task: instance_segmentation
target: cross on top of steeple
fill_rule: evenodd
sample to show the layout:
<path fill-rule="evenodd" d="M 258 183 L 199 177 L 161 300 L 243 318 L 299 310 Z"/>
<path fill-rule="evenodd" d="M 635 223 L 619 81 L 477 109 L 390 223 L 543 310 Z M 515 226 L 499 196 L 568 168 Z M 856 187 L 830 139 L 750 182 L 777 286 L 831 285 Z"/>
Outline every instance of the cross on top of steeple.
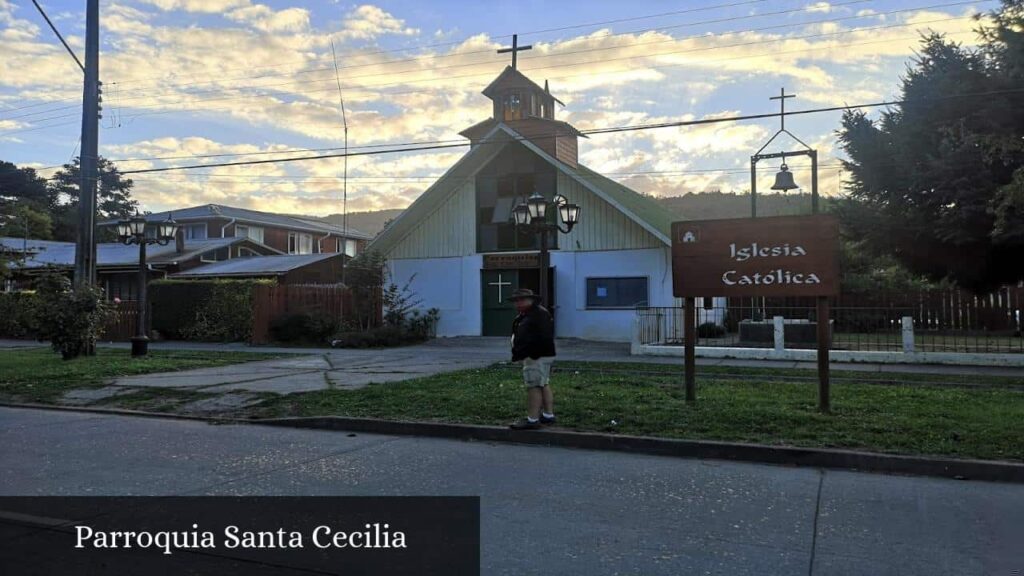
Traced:
<path fill-rule="evenodd" d="M 513 70 L 517 69 L 517 53 L 520 51 L 532 50 L 532 45 L 518 46 L 518 35 L 513 33 L 512 40 L 512 48 L 502 48 L 496 51 L 500 54 L 512 52 L 512 61 L 511 66 Z"/>

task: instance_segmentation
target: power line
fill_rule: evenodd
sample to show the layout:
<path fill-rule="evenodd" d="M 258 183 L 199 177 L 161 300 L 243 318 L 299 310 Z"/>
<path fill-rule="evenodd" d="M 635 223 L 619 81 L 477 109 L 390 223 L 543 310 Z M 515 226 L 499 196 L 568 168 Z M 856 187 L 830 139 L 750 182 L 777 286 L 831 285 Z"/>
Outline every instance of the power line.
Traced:
<path fill-rule="evenodd" d="M 561 27 L 523 32 L 519 32 L 519 36 L 526 36 L 594 26 L 602 26 L 617 23 L 662 17 L 763 3 L 769 0 L 747 0 L 741 1 L 648 15 L 572 25 Z M 367 52 L 356 52 L 355 55 L 362 57 L 388 53 L 405 52 L 462 44 L 472 38 L 464 38 L 459 40 L 432 44 Z M 456 57 L 484 53 L 493 54 L 493 49 L 471 51 L 432 56 L 424 56 L 387 62 L 386 64 L 432 58 Z M 278 74 L 237 77 L 240 79 L 269 77 L 320 71 L 331 71 L 331 66 L 309 70 L 297 70 Z M 265 68 L 277 68 L 288 64 L 266 66 L 238 68 L 233 70 L 249 70 Z M 377 64 L 373 63 L 338 67 L 342 69 L 355 68 Z M 510 38 L 512 33 L 491 37 L 495 40 Z M 123 83 L 133 83 L 144 79 L 123 81 Z M 874 0 L 857 0 L 857 2 L 869 2 Z M 216 82 L 224 78 L 218 78 L 209 82 Z M 806 8 L 802 7 L 798 11 L 802 11 Z"/>
<path fill-rule="evenodd" d="M 841 31 L 796 36 L 782 37 L 770 40 L 761 40 L 734 44 L 720 45 L 632 56 L 549 65 L 532 69 L 532 71 L 580 66 L 589 64 L 642 59 L 658 56 L 675 55 L 727 48 L 746 47 L 796 40 L 829 37 L 855 33 L 920 25 L 973 18 L 972 16 L 936 19 L 928 21 L 859 28 Z M 269 96 L 266 94 L 251 94 L 211 98 L 189 99 L 168 103 L 132 106 L 137 109 L 157 108 L 170 105 L 193 105 L 211 102 L 235 100 Z M 479 77 L 492 74 L 489 71 L 472 74 L 402 81 L 372 85 L 364 87 L 352 87 L 356 91 L 367 91 L 371 88 L 453 80 Z M 819 50 L 818 46 L 804 49 L 790 50 L 755 56 L 743 56 L 704 60 L 704 64 L 731 60 L 759 58 Z M 180 112 L 177 108 L 130 114 L 130 118 L 151 115 Z M 386 92 L 380 91 L 381 95 L 390 96 L 414 93 L 432 92 L 432 89 L 416 89 L 403 91 Z M 887 43 L 895 39 L 886 39 L 848 44 L 854 46 Z M 594 75 L 592 73 L 581 73 L 550 77 L 554 80 Z M 691 65 L 693 63 L 684 63 L 645 67 L 651 69 L 660 69 Z M 319 92 L 334 91 L 335 87 L 309 90 L 298 94 L 305 96 Z M 609 73 L 629 72 L 633 69 L 608 72 Z M 974 32 L 962 32 L 949 35 L 965 34 Z"/>
<path fill-rule="evenodd" d="M 912 11 L 973 4 L 975 0 L 964 0 L 958 2 L 939 4 L 874 14 L 788 23 L 764 27 L 708 34 L 697 34 L 626 45 L 605 46 L 525 57 L 523 61 L 534 61 L 609 50 L 693 39 L 701 39 L 819 24 L 830 23 L 888 15 Z M 803 12 L 805 8 L 703 21 L 606 35 L 603 38 L 731 21 Z M 492 62 L 482 61 L 396 71 L 386 71 L 346 77 L 346 82 L 367 78 L 386 76 L 391 77 L 406 74 L 421 74 L 451 69 L 485 65 Z M 188 96 L 216 93 L 228 90 L 251 89 L 267 89 L 330 82 L 334 81 L 333 76 L 321 79 L 299 80 L 252 86 L 229 86 L 183 93 Z M 371 66 L 386 66 L 407 61 L 442 57 L 425 56 L 417 58 L 397 61 L 340 66 L 339 70 Z M 348 87 L 357 91 L 382 86 L 399 85 L 421 81 L 409 81 Z M 482 53 L 494 55 L 494 50 L 487 50 L 448 55 L 443 57 L 454 57 Z M 187 87 L 195 84 L 186 83 L 159 87 L 158 94 L 169 88 Z M 153 97 L 147 93 L 122 99 L 122 101 L 144 99 Z M 853 0 L 835 5 L 838 7 L 850 4 L 862 3 L 871 0 Z M 334 68 L 327 67 L 306 71 L 301 73 L 330 71 Z M 590 61 L 572 63 L 553 66 L 558 67 L 590 63 Z M 925 22 L 889 25 L 895 27 L 929 23 Z M 430 78 L 429 81 L 445 81 L 452 77 Z M 839 31 L 828 34 L 842 34 L 863 29 L 853 29 L 849 31 Z M 646 55 L 655 56 L 678 53 L 678 51 Z M 167 104 L 157 104 L 149 106 L 137 106 L 134 108 L 157 107 Z M 761 40 L 764 43 L 777 42 L 783 39 Z M 454 78 L 463 78 L 483 75 L 487 72 Z M 248 96 L 233 96 L 230 98 L 244 98 Z"/>
<path fill-rule="evenodd" d="M 270 164 L 336 158 L 351 156 L 362 156 L 409 152 L 415 152 L 466 147 L 471 145 L 467 142 L 459 144 L 442 144 L 362 151 L 337 154 L 327 154 L 278 159 L 254 160 L 153 168 L 121 171 L 122 175 L 232 166 Z M 600 128 L 579 131 L 583 134 L 604 134 L 674 127 L 682 127 L 752 120 L 780 117 L 781 113 L 766 113 L 735 116 L 708 118 L 660 123 Z M 898 105 L 906 102 L 902 100 L 894 100 L 880 102 L 790 111 L 786 112 L 787 116 L 799 115 Z M 938 96 L 917 101 L 940 100 L 998 94 L 1023 93 L 1024 89 L 1010 89 L 1006 90 Z M 527 140 L 520 136 L 511 140 Z M 503 145 L 506 141 L 496 143 Z"/>
<path fill-rule="evenodd" d="M 746 0 L 741 2 L 736 2 L 658 14 L 592 23 L 584 25 L 577 25 L 520 33 L 523 36 L 541 33 L 616 23 L 626 21 L 659 17 L 701 11 L 761 3 L 768 0 Z M 356 53 L 357 56 L 364 57 L 379 54 L 410 51 L 462 44 L 470 38 L 465 38 L 458 41 L 439 43 L 402 48 Z M 474 54 L 493 53 L 491 49 L 440 55 L 433 55 L 393 61 L 384 63 L 385 65 L 393 63 L 433 58 L 461 57 Z M 308 70 L 297 70 L 279 74 L 271 74 L 255 76 L 241 76 L 233 79 L 258 79 L 262 78 L 331 70 L 330 66 Z M 17 110 L 73 100 L 78 97 L 72 97 L 48 102 L 31 104 L 8 109 Z M 220 77 L 208 82 L 173 84 L 161 84 L 161 89 L 207 83 L 215 83 L 225 79 Z M 250 70 L 268 68 L 277 68 L 291 64 L 274 65 L 228 69 L 224 72 L 234 70 Z M 341 69 L 378 65 L 378 63 L 370 63 L 350 66 L 342 66 Z M 139 79 L 120 81 L 120 85 L 144 81 L 145 77 Z M 496 40 L 512 36 L 507 34 L 491 38 Z M 163 76 L 151 76 L 147 78 L 159 79 Z M 865 2 L 874 0 L 855 0 L 859 2 Z M 751 15 L 750 17 L 757 17 L 760 15 Z M 119 82 L 109 82 L 114 84 Z"/>
<path fill-rule="evenodd" d="M 41 6 L 36 0 L 32 0 L 33 3 L 51 29 L 61 42 L 67 51 L 75 61 L 84 74 L 85 71 L 85 67 L 74 52 L 56 27 L 52 22 Z"/>

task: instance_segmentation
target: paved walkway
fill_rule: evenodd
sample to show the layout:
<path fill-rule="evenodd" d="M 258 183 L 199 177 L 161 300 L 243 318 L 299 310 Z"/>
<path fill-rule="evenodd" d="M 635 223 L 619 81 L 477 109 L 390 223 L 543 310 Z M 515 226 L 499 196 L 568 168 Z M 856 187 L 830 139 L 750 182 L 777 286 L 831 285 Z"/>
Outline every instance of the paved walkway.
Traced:
<path fill-rule="evenodd" d="M 200 390 L 211 392 L 272 392 L 285 394 L 328 389 L 356 389 L 371 383 L 385 383 L 486 366 L 509 359 L 508 342 L 505 338 L 465 337 L 434 340 L 417 346 L 380 349 L 322 349 L 267 347 L 251 347 L 240 343 L 222 344 L 182 342 L 158 342 L 151 345 L 151 349 L 288 353 L 287 357 L 222 367 L 124 377 L 114 381 L 114 386 L 97 394 L 114 395 L 122 387 L 152 387 Z M 559 361 L 619 362 L 682 365 L 682 358 L 630 356 L 628 344 L 567 339 L 558 341 Z M 832 363 L 833 369 L 873 373 L 896 373 L 1019 376 L 1024 382 L 1024 370 L 1018 368 L 842 363 Z M 816 364 L 809 362 L 725 359 L 697 359 L 697 364 L 703 366 L 724 366 L 816 369 Z M 35 342 L 0 340 L 0 349 L 40 345 Z M 104 346 L 127 348 L 127 344 L 113 343 Z M 85 400 L 95 399 L 91 392 Z"/>
<path fill-rule="evenodd" d="M 235 425 L 213 426 L 198 422 L 0 408 L 0 495 L 480 495 L 483 575 L 560 574 L 728 575 L 1007 576 L 1024 573 L 1024 486 L 907 477 L 539 447 Z"/>

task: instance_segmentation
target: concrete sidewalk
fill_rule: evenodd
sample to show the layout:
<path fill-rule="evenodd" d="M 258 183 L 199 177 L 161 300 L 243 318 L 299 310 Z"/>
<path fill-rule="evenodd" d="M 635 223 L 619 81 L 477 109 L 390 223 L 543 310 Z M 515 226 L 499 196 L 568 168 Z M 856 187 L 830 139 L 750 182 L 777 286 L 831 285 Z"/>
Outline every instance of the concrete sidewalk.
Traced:
<path fill-rule="evenodd" d="M 1024 486 L 919 478 L 553 448 L 236 425 L 211 426 L 200 422 L 0 408 L 0 495 L 479 495 L 481 499 L 482 575 L 593 574 L 831 575 L 910 576 L 1014 575 L 1024 570 Z"/>

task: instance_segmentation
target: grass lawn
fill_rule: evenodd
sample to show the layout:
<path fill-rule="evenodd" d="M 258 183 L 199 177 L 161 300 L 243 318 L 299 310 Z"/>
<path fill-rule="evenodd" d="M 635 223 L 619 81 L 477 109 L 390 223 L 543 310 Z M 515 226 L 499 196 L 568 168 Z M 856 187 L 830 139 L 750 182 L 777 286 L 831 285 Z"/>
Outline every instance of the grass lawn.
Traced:
<path fill-rule="evenodd" d="M 833 383 L 833 414 L 827 417 L 816 412 L 816 382 L 786 382 L 717 376 L 715 370 L 701 368 L 705 376 L 698 378 L 698 404 L 686 406 L 678 367 L 646 365 L 607 365 L 575 362 L 558 364 L 552 380 L 560 426 L 566 429 L 678 438 L 735 441 L 780 445 L 851 448 L 886 452 L 1024 461 L 1024 391 L 1018 387 L 1024 379 L 968 377 L 969 383 L 992 387 L 968 388 L 944 385 L 913 385 L 914 380 L 957 382 L 956 377 L 890 375 L 908 383 L 900 386 L 871 383 Z M 264 402 L 255 416 L 296 416 L 331 415 L 503 425 L 523 415 L 525 396 L 517 369 L 500 365 L 492 367 L 348 391 L 332 390 L 278 397 Z M 882 374 L 836 373 L 836 377 L 878 379 Z M 783 374 L 787 371 L 742 369 L 749 376 Z M 741 368 L 720 368 L 717 373 L 727 370 L 736 374 Z"/>
<path fill-rule="evenodd" d="M 0 400 L 19 402 L 54 402 L 69 390 L 102 386 L 106 380 L 121 376 L 219 366 L 257 360 L 267 360 L 276 357 L 269 354 L 244 352 L 174 351 L 151 351 L 144 358 L 131 358 L 128 350 L 99 348 L 94 356 L 65 361 L 47 347 L 21 349 L 0 350 Z"/>

